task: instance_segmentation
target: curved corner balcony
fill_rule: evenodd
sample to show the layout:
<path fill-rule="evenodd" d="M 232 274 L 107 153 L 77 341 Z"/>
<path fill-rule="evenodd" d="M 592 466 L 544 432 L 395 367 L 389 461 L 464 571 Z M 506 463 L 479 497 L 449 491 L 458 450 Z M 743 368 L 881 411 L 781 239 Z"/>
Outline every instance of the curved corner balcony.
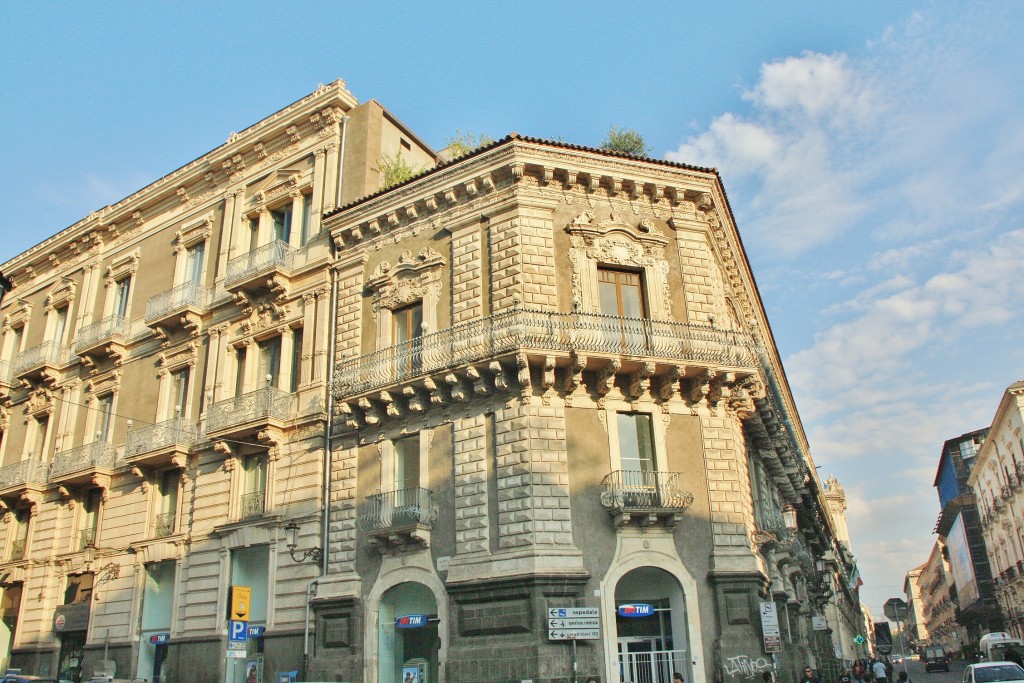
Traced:
<path fill-rule="evenodd" d="M 273 387 L 267 387 L 262 389 L 213 403 L 208 408 L 205 427 L 205 435 L 213 439 L 222 438 L 237 438 L 250 435 L 271 428 L 283 428 L 290 418 L 291 410 L 291 394 Z"/>
<path fill-rule="evenodd" d="M 91 482 L 96 475 L 109 476 L 114 468 L 116 457 L 115 447 L 105 442 L 94 442 L 56 454 L 50 467 L 49 482 L 57 484 L 81 484 Z"/>
<path fill-rule="evenodd" d="M 97 322 L 81 328 L 78 333 L 74 348 L 76 353 L 88 361 L 93 361 L 102 357 L 110 357 L 116 360 L 123 358 L 131 327 L 129 320 L 121 316 L 113 315 L 104 318 Z"/>
<path fill-rule="evenodd" d="M 148 299 L 145 319 L 146 326 L 163 331 L 187 327 L 198 327 L 198 318 L 207 311 L 211 298 L 211 291 L 195 282 L 189 282 L 177 286 Z"/>
<path fill-rule="evenodd" d="M 334 389 L 337 398 L 342 399 L 360 395 L 426 376 L 489 360 L 521 353 L 555 357 L 556 363 L 567 366 L 571 353 L 579 357 L 621 359 L 628 363 L 653 363 L 665 366 L 691 365 L 752 370 L 758 365 L 756 348 L 749 335 L 705 325 L 589 314 L 520 310 L 513 310 L 474 320 L 347 360 L 338 365 Z"/>
<path fill-rule="evenodd" d="M 22 493 L 31 490 L 39 491 L 44 488 L 48 479 L 50 464 L 31 458 L 15 463 L 0 467 L 0 496 L 18 496 Z"/>
<path fill-rule="evenodd" d="M 169 420 L 130 431 L 127 436 L 124 458 L 127 463 L 157 467 L 167 465 L 183 467 L 188 454 L 196 442 L 198 434 L 198 425 L 186 422 L 184 418 L 174 418 Z"/>
<path fill-rule="evenodd" d="M 53 341 L 48 341 L 21 352 L 11 366 L 10 375 L 12 379 L 22 379 L 26 380 L 53 377 L 55 372 L 71 363 L 74 358 L 70 347 L 61 345 Z"/>
<path fill-rule="evenodd" d="M 282 295 L 287 293 L 288 277 L 291 273 L 296 250 L 285 242 L 278 240 L 268 244 L 228 261 L 225 274 L 224 287 L 228 292 L 247 291 L 254 294 L 269 291 Z"/>
<path fill-rule="evenodd" d="M 416 545 L 425 546 L 429 544 L 429 533 L 437 519 L 438 515 L 431 490 L 415 487 L 369 495 L 362 503 L 356 522 L 357 527 L 371 538 L 371 542 L 382 551 Z"/>
<path fill-rule="evenodd" d="M 678 522 L 682 514 L 694 501 L 694 495 L 682 488 L 683 478 L 682 473 L 650 471 L 616 470 L 605 476 L 602 482 L 601 504 L 613 517 L 617 527 L 625 526 L 637 521 L 642 527 L 660 522 L 670 529 Z"/>

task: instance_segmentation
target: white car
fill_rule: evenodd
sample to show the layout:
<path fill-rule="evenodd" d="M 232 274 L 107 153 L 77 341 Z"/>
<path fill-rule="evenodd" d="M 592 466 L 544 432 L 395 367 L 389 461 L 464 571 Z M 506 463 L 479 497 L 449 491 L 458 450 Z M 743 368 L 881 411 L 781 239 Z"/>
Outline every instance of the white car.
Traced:
<path fill-rule="evenodd" d="M 1024 683 L 1024 668 L 1013 662 L 1003 661 L 999 662 L 985 662 L 968 665 L 963 675 L 963 683 L 999 683 L 1008 682 Z"/>

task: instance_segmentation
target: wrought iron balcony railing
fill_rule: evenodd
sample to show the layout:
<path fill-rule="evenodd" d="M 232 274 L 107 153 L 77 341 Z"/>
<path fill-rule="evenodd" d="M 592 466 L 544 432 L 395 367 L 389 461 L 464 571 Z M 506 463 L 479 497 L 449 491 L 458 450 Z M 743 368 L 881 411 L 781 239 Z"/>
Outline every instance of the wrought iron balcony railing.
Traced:
<path fill-rule="evenodd" d="M 207 433 L 214 433 L 249 423 L 267 419 L 287 420 L 290 416 L 291 394 L 273 387 L 261 389 L 211 404 L 208 410 L 205 429 Z"/>
<path fill-rule="evenodd" d="M 50 464 L 33 459 L 28 459 L 0 468 L 0 490 L 27 484 L 43 484 L 47 482 Z"/>
<path fill-rule="evenodd" d="M 159 321 L 172 314 L 186 309 L 190 307 L 205 310 L 209 303 L 212 291 L 194 282 L 189 282 L 177 286 L 153 297 L 148 300 L 145 320 L 148 325 Z"/>
<path fill-rule="evenodd" d="M 682 473 L 668 472 L 624 470 L 617 470 L 606 475 L 602 482 L 601 504 L 608 510 L 628 510 L 633 511 L 656 510 L 685 510 L 693 503 L 694 495 L 682 488 Z"/>
<path fill-rule="evenodd" d="M 295 249 L 285 242 L 278 240 L 228 261 L 225 276 L 225 286 L 230 287 L 258 275 L 277 269 L 290 270 L 294 259 Z"/>
<path fill-rule="evenodd" d="M 130 335 L 131 326 L 129 319 L 116 315 L 112 315 L 104 318 L 97 322 L 84 327 L 80 329 L 74 347 L 76 353 L 82 353 L 100 344 L 110 341 L 119 341 L 123 343 L 127 341 Z"/>
<path fill-rule="evenodd" d="M 241 520 L 249 519 L 261 517 L 265 514 L 265 489 L 252 492 L 241 495 L 239 515 Z"/>
<path fill-rule="evenodd" d="M 184 418 L 175 418 L 159 423 L 130 431 L 127 436 L 125 451 L 125 458 L 131 458 L 158 450 L 175 446 L 190 448 L 196 443 L 198 430 L 198 426 L 187 422 Z"/>
<path fill-rule="evenodd" d="M 77 550 L 80 551 L 84 550 L 88 547 L 95 546 L 96 536 L 95 529 L 84 529 L 79 531 L 78 540 L 78 545 Z"/>
<path fill-rule="evenodd" d="M 635 356 L 672 362 L 692 362 L 734 367 L 755 368 L 758 362 L 755 346 L 748 335 L 709 326 L 645 319 L 622 318 L 595 314 L 572 314 L 523 310 L 513 310 L 474 320 L 339 363 L 334 390 L 339 397 L 372 391 L 399 381 L 524 349 L 559 352 L 574 352 Z"/>
<path fill-rule="evenodd" d="M 94 442 L 56 454 L 50 468 L 49 479 L 53 480 L 73 474 L 95 469 L 112 469 L 116 458 L 116 450 L 114 446 L 104 442 Z"/>
<path fill-rule="evenodd" d="M 169 536 L 175 532 L 175 525 L 176 517 L 175 513 L 164 513 L 157 515 L 154 524 L 154 538 L 161 538 Z"/>
<path fill-rule="evenodd" d="M 26 549 L 26 539 L 19 539 L 12 541 L 9 561 L 17 561 L 25 559 Z"/>
<path fill-rule="evenodd" d="M 433 494 L 430 490 L 416 487 L 411 487 L 370 495 L 363 502 L 356 523 L 358 528 L 366 532 L 388 531 L 411 526 L 420 526 L 431 528 L 439 515 L 434 504 Z"/>
<path fill-rule="evenodd" d="M 23 351 L 18 356 L 11 368 L 11 376 L 16 376 L 37 368 L 48 365 L 57 366 L 62 366 L 70 363 L 72 354 L 71 347 L 63 346 L 53 341 L 48 341 Z"/>

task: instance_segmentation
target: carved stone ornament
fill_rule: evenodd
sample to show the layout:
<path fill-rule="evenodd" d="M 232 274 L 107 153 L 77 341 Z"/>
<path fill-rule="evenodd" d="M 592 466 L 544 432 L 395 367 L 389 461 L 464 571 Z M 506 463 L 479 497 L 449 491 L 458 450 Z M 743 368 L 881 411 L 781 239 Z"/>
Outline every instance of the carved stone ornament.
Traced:
<path fill-rule="evenodd" d="M 30 415 L 36 418 L 51 414 L 54 407 L 54 400 L 52 392 L 44 387 L 39 387 L 29 393 L 28 400 L 26 404 L 25 412 Z"/>
<path fill-rule="evenodd" d="M 159 354 L 160 373 L 164 374 L 181 368 L 185 366 L 195 366 L 198 360 L 198 343 L 191 341 L 184 346 L 171 351 L 167 351 Z"/>
<path fill-rule="evenodd" d="M 108 266 L 106 274 L 106 284 L 110 286 L 130 275 L 135 274 L 138 270 L 140 258 L 139 252 L 137 250 L 117 258 Z"/>
<path fill-rule="evenodd" d="M 85 383 L 84 391 L 93 396 L 99 396 L 117 392 L 120 387 L 122 370 L 116 369 L 107 374 L 91 379 Z"/>
<path fill-rule="evenodd" d="M 393 266 L 388 261 L 383 261 L 377 266 L 365 285 L 375 293 L 374 308 L 375 313 L 382 308 L 393 310 L 414 302 L 423 300 L 429 292 L 439 297 L 441 288 L 440 271 L 445 263 L 444 257 L 429 247 L 424 247 L 415 257 L 408 251 L 403 251 L 397 264 Z"/>
<path fill-rule="evenodd" d="M 184 226 L 177 231 L 175 239 L 176 243 L 174 248 L 176 253 L 209 239 L 212 234 L 214 219 L 213 215 L 209 214 L 196 222 L 192 222 Z"/>
<path fill-rule="evenodd" d="M 45 306 L 48 310 L 52 310 L 64 307 L 70 305 L 76 297 L 77 285 L 69 279 L 62 278 L 60 282 L 56 284 L 47 296 Z"/>
<path fill-rule="evenodd" d="M 4 433 L 8 431 L 10 419 L 10 415 L 9 410 L 6 406 L 0 405 L 0 432 Z"/>
<path fill-rule="evenodd" d="M 31 316 L 32 304 L 23 300 L 19 300 L 14 303 L 7 314 L 4 318 L 4 329 L 23 327 Z"/>
<path fill-rule="evenodd" d="M 651 312 L 654 317 L 671 321 L 671 295 L 668 279 L 669 265 L 664 256 L 664 249 L 670 240 L 648 219 L 641 220 L 637 227 L 630 225 L 614 210 L 610 211 L 609 219 L 596 223 L 594 211 L 586 210 L 579 215 L 566 227 L 572 247 L 568 255 L 572 268 L 572 286 L 574 307 L 585 312 L 600 312 L 600 300 L 597 292 L 596 271 L 601 264 L 643 269 L 651 298 Z"/>

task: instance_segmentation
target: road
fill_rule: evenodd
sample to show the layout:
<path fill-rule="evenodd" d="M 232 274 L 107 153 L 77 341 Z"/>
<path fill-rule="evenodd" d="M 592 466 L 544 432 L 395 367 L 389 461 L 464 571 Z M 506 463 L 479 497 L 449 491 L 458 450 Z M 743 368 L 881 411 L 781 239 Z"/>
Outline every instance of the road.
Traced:
<path fill-rule="evenodd" d="M 909 659 L 906 663 L 906 670 L 912 683 L 959 683 L 962 679 L 967 662 L 954 659 L 951 663 L 949 672 L 939 671 L 925 672 L 924 663 L 916 659 Z M 903 671 L 903 664 L 896 664 L 894 668 L 894 678 L 898 678 L 899 673 Z"/>

